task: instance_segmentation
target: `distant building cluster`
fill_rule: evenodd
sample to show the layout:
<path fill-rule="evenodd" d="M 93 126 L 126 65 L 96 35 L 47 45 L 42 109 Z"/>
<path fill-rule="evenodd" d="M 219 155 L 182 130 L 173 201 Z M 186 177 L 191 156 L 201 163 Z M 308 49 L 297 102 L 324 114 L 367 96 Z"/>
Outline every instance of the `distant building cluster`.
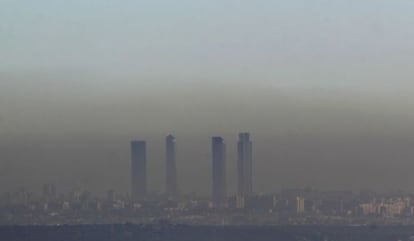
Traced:
<path fill-rule="evenodd" d="M 211 146 L 212 178 L 212 188 L 211 207 L 227 207 L 228 203 L 227 198 L 226 165 L 226 147 L 223 137 L 216 136 L 212 138 Z M 238 188 L 237 197 L 239 201 L 238 206 L 244 206 L 244 198 L 253 195 L 253 164 L 252 143 L 250 139 L 250 133 L 239 133 L 239 139 L 237 145 L 238 160 L 237 161 L 237 174 Z M 132 197 L 136 200 L 144 200 L 147 194 L 147 165 L 146 142 L 141 140 L 135 140 L 131 142 L 131 189 Z M 176 160 L 176 149 L 175 151 L 176 138 L 172 135 L 168 135 L 165 139 L 165 181 L 165 193 L 171 198 L 177 197 L 178 191 Z"/>
<path fill-rule="evenodd" d="M 147 188 L 147 143 L 142 140 L 134 140 L 130 142 L 131 160 L 131 192 L 123 194 L 110 189 L 105 197 L 93 196 L 91 192 L 77 188 L 68 193 L 59 193 L 54 184 L 44 184 L 41 196 L 22 188 L 12 193 L 4 193 L 0 199 L 0 224 L 69 224 L 96 223 L 151 223 L 210 224 L 233 224 L 237 225 L 252 224 L 345 224 L 349 225 L 384 224 L 414 224 L 414 206 L 412 201 L 414 194 L 400 192 L 396 193 L 378 194 L 374 192 L 364 191 L 357 193 L 350 191 L 320 191 L 309 187 L 297 189 L 285 189 L 277 193 L 255 194 L 253 188 L 253 145 L 248 132 L 238 134 L 237 147 L 237 192 L 233 195 L 227 194 L 226 159 L 226 144 L 222 136 L 211 137 L 211 197 L 200 197 L 193 193 L 183 194 L 179 192 L 177 172 L 176 138 L 172 135 L 165 136 L 165 189 L 164 193 L 150 193 Z"/>
<path fill-rule="evenodd" d="M 414 207 L 411 206 L 411 198 L 384 198 L 379 200 L 375 199 L 367 203 L 360 204 L 360 207 L 364 215 L 377 215 L 385 217 L 393 217 L 401 215 L 405 215 L 412 216 L 414 213 Z"/>
<path fill-rule="evenodd" d="M 313 224 L 336 224 L 347 225 L 390 224 L 394 225 L 398 224 L 414 225 L 414 206 L 411 201 L 414 197 L 414 194 L 402 193 L 396 193 L 380 194 L 372 192 L 354 193 L 350 191 L 319 191 L 311 188 L 297 189 L 285 189 L 280 192 L 271 194 L 254 194 L 247 196 L 235 195 L 223 199 L 223 189 L 218 188 L 217 193 L 207 198 L 191 194 L 179 195 L 172 199 L 166 194 L 147 193 L 146 199 L 137 200 L 129 194 L 119 193 L 110 189 L 105 197 L 97 197 L 87 190 L 75 189 L 67 193 L 58 193 L 54 185 L 46 184 L 41 195 L 22 189 L 12 193 L 4 193 L 0 199 L 0 225 L 9 224 L 77 224 L 100 223 L 168 223 L 210 225 L 234 225 Z M 215 139 L 219 154 L 223 149 L 223 143 L 221 139 Z M 217 160 L 221 160 L 222 155 L 217 155 Z M 223 181 L 218 177 L 219 182 Z"/>

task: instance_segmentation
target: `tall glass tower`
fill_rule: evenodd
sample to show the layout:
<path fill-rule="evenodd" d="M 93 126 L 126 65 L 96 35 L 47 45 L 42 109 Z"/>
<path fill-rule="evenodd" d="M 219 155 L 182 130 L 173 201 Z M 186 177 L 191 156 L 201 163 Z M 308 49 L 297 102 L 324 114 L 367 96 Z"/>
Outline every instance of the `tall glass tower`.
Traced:
<path fill-rule="evenodd" d="M 237 165 L 238 165 L 237 169 L 238 173 L 238 194 L 242 196 L 247 196 L 253 194 L 253 183 L 252 160 L 252 143 L 250 140 L 250 133 L 240 133 L 238 143 L 238 160 Z"/>

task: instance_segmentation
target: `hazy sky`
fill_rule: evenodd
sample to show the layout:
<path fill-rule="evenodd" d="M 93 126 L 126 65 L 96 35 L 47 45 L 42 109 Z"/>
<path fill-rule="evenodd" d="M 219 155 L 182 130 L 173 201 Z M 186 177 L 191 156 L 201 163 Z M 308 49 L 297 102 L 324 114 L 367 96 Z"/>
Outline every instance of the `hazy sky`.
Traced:
<path fill-rule="evenodd" d="M 229 183 L 234 186 L 234 142 L 238 131 L 251 131 L 255 144 L 255 190 L 270 191 L 283 187 L 313 185 L 325 188 L 352 188 L 371 187 L 379 189 L 409 188 L 414 179 L 406 170 L 414 170 L 414 153 L 410 144 L 414 144 L 414 114 L 413 110 L 414 78 L 414 0 L 363 0 L 217 1 L 186 1 L 44 0 L 40 1 L 0 0 L 0 186 L 6 188 L 25 185 L 39 186 L 42 182 L 56 182 L 68 186 L 82 183 L 87 188 L 102 190 L 113 187 L 129 190 L 129 158 L 128 141 L 133 138 L 152 140 L 150 155 L 151 189 L 161 190 L 163 181 L 159 176 L 163 166 L 163 136 L 170 132 L 175 133 L 182 155 L 179 171 L 184 183 L 183 191 L 209 190 L 209 136 L 224 134 L 229 145 Z M 105 162 L 108 170 L 95 167 Z M 344 170 L 354 174 L 351 179 Z"/>
<path fill-rule="evenodd" d="M 204 78 L 227 81 L 245 81 L 270 83 L 275 86 L 358 88 L 376 89 L 399 86 L 412 88 L 411 80 L 413 76 L 410 64 L 414 58 L 414 31 L 412 31 L 414 2 L 409 0 L 361 0 L 225 1 L 212 0 L 208 1 L 156 1 L 74 0 L 68 1 L 58 0 L 26 1 L 0 0 L 0 70 L 4 72 L 39 71 L 81 71 L 114 75 L 128 75 L 138 82 L 148 81 L 149 76 L 167 82 Z M 121 83 L 126 80 L 112 76 Z M 98 85 L 100 80 L 89 80 Z"/>

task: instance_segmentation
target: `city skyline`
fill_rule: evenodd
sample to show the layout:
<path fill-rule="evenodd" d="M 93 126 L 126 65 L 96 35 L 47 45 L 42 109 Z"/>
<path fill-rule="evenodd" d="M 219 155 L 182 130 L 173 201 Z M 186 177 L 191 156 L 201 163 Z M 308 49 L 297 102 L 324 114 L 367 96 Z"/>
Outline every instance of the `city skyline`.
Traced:
<path fill-rule="evenodd" d="M 226 146 L 223 138 L 218 136 L 212 137 L 211 150 L 211 159 L 212 165 L 211 169 L 212 177 L 212 185 L 211 198 L 213 206 L 221 207 L 227 197 L 227 174 Z M 236 163 L 237 167 L 237 195 L 244 196 L 249 196 L 253 195 L 253 182 L 252 143 L 250 140 L 250 133 L 246 132 L 240 132 L 238 136 L 237 149 L 238 154 Z M 147 178 L 146 161 L 146 141 L 131 141 L 131 181 L 132 196 L 135 198 L 139 197 L 144 198 L 146 195 L 147 185 L 146 176 Z M 170 198 L 176 198 L 178 195 L 178 189 L 176 161 L 176 139 L 173 135 L 169 134 L 165 137 L 165 186 L 164 193 Z"/>
<path fill-rule="evenodd" d="M 414 0 L 312 0 L 210 1 L 176 0 L 172 1 L 60 0 L 25 1 L 0 0 L 0 240 L 49 240 L 59 236 L 63 240 L 118 240 L 287 241 L 319 240 L 356 241 L 414 241 L 414 61 Z"/>
<path fill-rule="evenodd" d="M 255 149 L 255 192 L 273 192 L 289 187 L 315 186 L 325 189 L 348 189 L 356 191 L 367 188 L 379 191 L 388 191 L 397 189 L 412 190 L 409 179 L 411 149 L 409 147 L 414 144 L 410 138 L 396 137 L 386 137 L 373 139 L 368 137 L 358 137 L 324 138 L 312 136 L 270 136 L 265 138 L 254 131 Z M 31 172 L 18 179 L 12 177 L 10 172 L 1 175 L 3 190 L 12 190 L 22 187 L 35 190 L 44 183 L 54 183 L 65 190 L 69 190 L 74 187 L 81 187 L 103 194 L 109 189 L 121 190 L 129 193 L 130 175 L 125 174 L 130 172 L 130 151 L 126 149 L 125 140 L 135 139 L 127 135 L 115 137 L 102 136 L 94 139 L 78 137 L 45 142 L 45 139 L 36 139 L 26 136 L 26 144 L 20 147 L 25 151 L 20 153 L 22 160 L 26 155 L 30 157 L 24 163 L 31 166 Z M 180 189 L 185 193 L 196 192 L 203 195 L 210 193 L 211 174 L 205 171 L 210 169 L 210 141 L 207 134 L 190 138 L 184 133 L 177 132 L 180 142 L 185 143 L 185 147 L 179 150 L 179 164 L 176 169 L 180 174 Z M 148 153 L 150 160 L 148 164 L 148 187 L 150 192 L 159 192 L 165 190 L 165 151 L 165 133 L 149 135 L 136 135 L 149 142 Z M 222 136 L 227 139 L 229 192 L 233 193 L 237 192 L 237 132 L 230 134 L 225 132 Z M 41 172 L 31 158 L 52 158 L 55 162 L 47 162 L 51 172 Z M 400 164 L 391 169 L 386 169 L 387 159 Z M 365 173 L 380 173 L 385 179 L 377 175 L 365 177 Z M 373 167 L 366 159 L 379 160 Z M 347 173 L 354 173 L 354 179 L 349 181 Z M 15 149 L 11 149 L 6 152 L 2 151 L 3 157 Z M 393 176 L 397 170 L 403 175 Z M 18 158 L 14 165 L 21 165 Z M 107 167 L 95 171 L 103 165 Z M 299 174 L 302 178 L 293 178 Z M 334 165 L 339 168 L 336 173 Z M 20 169 L 24 174 L 26 169 Z M 331 182 L 325 182 L 328 177 Z M 90 175 L 94 179 L 87 179 Z"/>

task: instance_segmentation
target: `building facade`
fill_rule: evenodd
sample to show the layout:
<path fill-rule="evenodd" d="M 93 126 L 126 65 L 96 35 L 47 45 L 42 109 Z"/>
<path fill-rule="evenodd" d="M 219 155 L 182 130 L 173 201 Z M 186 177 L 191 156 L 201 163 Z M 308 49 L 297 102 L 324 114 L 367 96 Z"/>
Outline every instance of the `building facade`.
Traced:
<path fill-rule="evenodd" d="M 250 133 L 240 133 L 238 143 L 238 159 L 237 163 L 238 181 L 238 195 L 247 196 L 252 195 L 253 191 L 253 183 L 252 150 L 252 143 L 250 139 Z"/>

